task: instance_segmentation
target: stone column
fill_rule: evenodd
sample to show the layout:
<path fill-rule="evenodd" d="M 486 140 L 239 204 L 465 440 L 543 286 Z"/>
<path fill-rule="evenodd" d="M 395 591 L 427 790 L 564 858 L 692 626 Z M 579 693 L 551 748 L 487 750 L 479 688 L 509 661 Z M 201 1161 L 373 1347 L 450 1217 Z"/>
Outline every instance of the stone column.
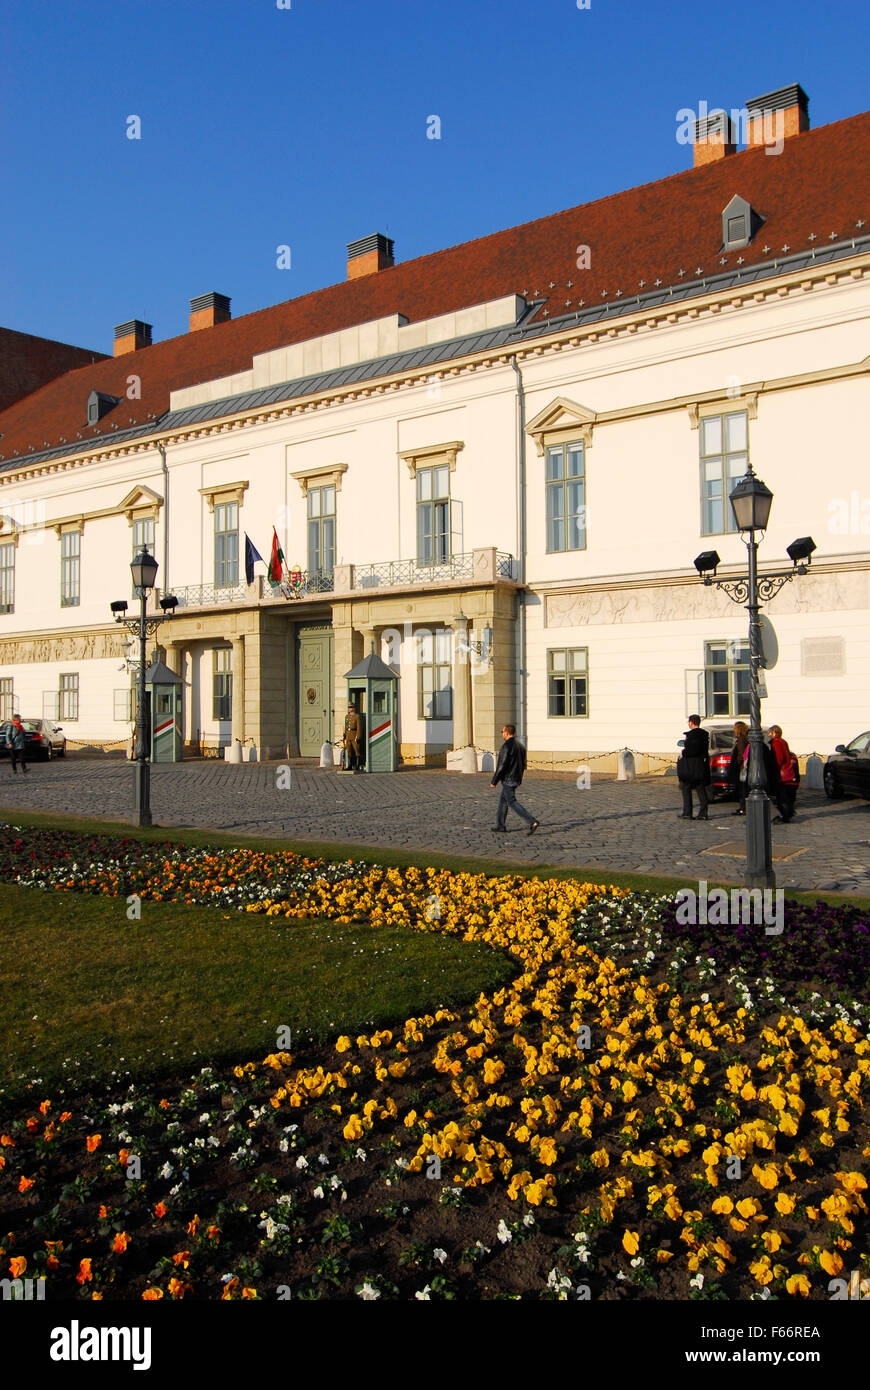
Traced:
<path fill-rule="evenodd" d="M 352 625 L 350 605 L 337 605 L 333 607 L 335 711 L 335 726 L 332 739 L 337 740 L 342 736 L 347 705 L 347 686 L 344 678 L 345 672 L 353 668 L 363 657 L 361 632 Z"/>
<path fill-rule="evenodd" d="M 238 738 L 244 746 L 245 731 L 245 642 L 243 636 L 232 637 L 232 711 L 231 738 L 233 742 Z"/>
<path fill-rule="evenodd" d="M 469 637 L 469 618 L 459 614 L 453 621 L 453 748 L 457 750 L 471 746 L 473 741 L 471 663 L 468 647 Z"/>
<path fill-rule="evenodd" d="M 182 643 L 166 641 L 165 646 L 165 661 L 168 668 L 181 677 L 182 683 L 179 689 L 179 710 L 181 725 L 181 737 L 182 757 L 189 727 L 187 713 L 187 690 L 184 682 L 186 650 Z"/>

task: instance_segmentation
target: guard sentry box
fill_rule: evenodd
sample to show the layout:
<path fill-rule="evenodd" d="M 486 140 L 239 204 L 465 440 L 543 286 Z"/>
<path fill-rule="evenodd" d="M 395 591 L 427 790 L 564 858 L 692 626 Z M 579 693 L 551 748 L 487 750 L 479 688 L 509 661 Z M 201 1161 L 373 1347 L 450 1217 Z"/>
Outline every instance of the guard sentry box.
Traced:
<path fill-rule="evenodd" d="M 145 682 L 150 708 L 150 759 L 152 763 L 181 761 L 183 754 L 182 725 L 183 697 L 183 680 L 158 659 L 146 671 Z"/>
<path fill-rule="evenodd" d="M 363 732 L 361 751 L 365 772 L 395 772 L 398 768 L 398 676 L 373 651 L 346 674 L 348 704 L 353 703 L 362 720 Z"/>

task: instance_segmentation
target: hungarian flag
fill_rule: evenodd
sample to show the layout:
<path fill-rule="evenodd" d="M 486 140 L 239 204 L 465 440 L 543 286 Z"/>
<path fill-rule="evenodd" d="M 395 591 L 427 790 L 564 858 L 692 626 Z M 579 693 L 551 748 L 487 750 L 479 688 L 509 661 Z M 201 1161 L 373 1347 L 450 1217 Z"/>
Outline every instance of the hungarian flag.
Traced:
<path fill-rule="evenodd" d="M 276 530 L 273 526 L 273 536 L 271 556 L 267 576 L 269 583 L 274 587 L 280 584 L 283 576 L 283 567 L 284 555 L 279 543 Z"/>
<path fill-rule="evenodd" d="M 245 565 L 246 581 L 248 585 L 252 585 L 254 580 L 254 566 L 255 560 L 265 564 L 261 555 L 246 534 L 245 537 Z"/>

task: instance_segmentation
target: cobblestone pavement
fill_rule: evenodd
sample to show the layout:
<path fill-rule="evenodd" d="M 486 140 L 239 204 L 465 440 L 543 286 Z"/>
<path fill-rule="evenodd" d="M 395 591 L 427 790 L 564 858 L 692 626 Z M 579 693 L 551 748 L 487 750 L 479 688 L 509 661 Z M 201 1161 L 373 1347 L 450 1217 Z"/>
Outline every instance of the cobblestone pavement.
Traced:
<path fill-rule="evenodd" d="M 648 777 L 630 783 L 601 779 L 581 791 L 572 776 L 530 773 L 521 787 L 520 800 L 542 823 L 532 838 L 519 818 L 510 815 L 507 834 L 492 834 L 498 792 L 489 788 L 489 777 L 407 767 L 396 774 L 350 775 L 306 765 L 292 765 L 289 787 L 279 787 L 280 763 L 232 765 L 214 759 L 152 767 L 152 809 L 156 825 L 210 828 L 243 834 L 483 857 L 526 864 L 656 873 L 692 880 L 742 881 L 745 821 L 733 816 L 734 802 L 713 803 L 708 823 L 680 821 L 678 786 L 674 777 Z M 823 793 L 800 789 L 795 822 L 772 828 L 777 887 L 870 894 L 870 802 L 856 800 L 828 802 Z M 87 758 L 70 758 L 32 765 L 27 774 L 13 775 L 8 759 L 0 760 L 0 817 L 13 818 L 15 808 L 128 820 L 133 804 L 133 769 L 127 761 Z"/>

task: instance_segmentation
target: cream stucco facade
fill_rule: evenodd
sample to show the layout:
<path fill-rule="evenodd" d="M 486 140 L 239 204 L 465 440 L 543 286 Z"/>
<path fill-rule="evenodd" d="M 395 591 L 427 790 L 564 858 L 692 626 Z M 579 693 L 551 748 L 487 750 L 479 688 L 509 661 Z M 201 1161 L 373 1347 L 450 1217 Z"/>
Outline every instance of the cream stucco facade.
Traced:
<path fill-rule="evenodd" d="M 747 614 L 724 594 L 700 583 L 691 562 L 704 548 L 719 550 L 722 576 L 743 570 L 747 551 L 738 534 L 704 531 L 700 441 L 705 418 L 743 414 L 752 466 L 774 492 L 773 517 L 761 551 L 761 569 L 783 568 L 787 543 L 810 533 L 818 544 L 808 576 L 786 585 L 766 610 L 778 633 L 779 662 L 768 674 L 763 718 L 781 724 L 794 750 L 825 752 L 870 726 L 870 496 L 862 430 L 870 402 L 870 257 L 864 252 L 821 265 L 579 328 L 559 329 L 463 354 L 460 335 L 515 322 L 525 306 L 513 296 L 420 326 L 385 321 L 261 356 L 246 374 L 178 392 L 172 404 L 180 419 L 134 441 L 5 468 L 0 477 L 0 545 L 14 569 L 14 601 L 0 623 L 0 694 L 24 715 L 58 714 L 71 743 L 122 744 L 128 737 L 124 635 L 110 620 L 109 601 L 131 597 L 129 569 L 137 521 L 152 523 L 160 595 L 174 591 L 182 602 L 157 639 L 184 682 L 184 736 L 187 749 L 218 750 L 236 737 L 270 758 L 314 753 L 319 728 L 338 740 L 346 704 L 344 674 L 373 645 L 400 675 L 399 741 L 405 760 L 442 761 L 451 748 L 496 749 L 503 721 L 517 722 L 528 741 L 530 764 L 567 769 L 592 758 L 612 770 L 615 750 L 630 746 L 651 771 L 669 762 L 691 704 L 728 722 L 739 712 L 711 667 L 713 647 L 738 665 Z M 310 568 L 307 533 L 310 492 L 334 487 L 335 538 L 331 585 L 295 598 L 243 580 L 246 533 L 266 560 L 274 526 L 290 570 Z M 547 450 L 558 444 L 583 444 L 585 543 L 581 549 L 548 549 Z M 455 337 L 458 353 L 449 361 L 299 393 L 300 377 Z M 448 554 L 420 565 L 418 473 L 436 468 L 450 487 Z M 585 712 L 553 712 L 552 653 L 583 653 Z M 237 506 L 238 584 L 215 585 L 215 520 L 226 503 Z M 239 408 L 232 396 L 293 377 L 298 389 L 268 406 Z M 80 550 L 74 602 L 61 605 L 62 545 Z M 449 665 L 449 695 L 439 718 L 420 669 L 429 662 L 437 686 Z M 204 402 L 221 404 L 207 420 L 184 424 L 183 411 Z M 232 697 L 220 712 L 214 691 L 218 660 Z M 427 648 L 427 633 L 449 634 Z"/>

